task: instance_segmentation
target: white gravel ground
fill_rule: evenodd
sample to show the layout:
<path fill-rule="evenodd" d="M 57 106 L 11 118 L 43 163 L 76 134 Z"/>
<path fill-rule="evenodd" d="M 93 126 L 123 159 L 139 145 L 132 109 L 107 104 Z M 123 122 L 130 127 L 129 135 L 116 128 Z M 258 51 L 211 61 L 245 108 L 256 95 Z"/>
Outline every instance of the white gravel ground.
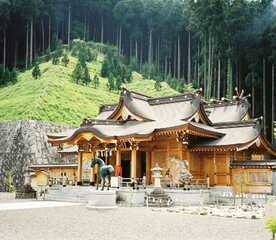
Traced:
<path fill-rule="evenodd" d="M 269 240 L 271 236 L 269 232 L 264 228 L 264 220 L 253 220 L 224 218 L 208 216 L 187 215 L 180 213 L 171 213 L 164 211 L 155 211 L 145 208 L 119 208 L 115 210 L 100 210 L 102 211 L 89 210 L 84 206 L 68 206 L 64 207 L 54 207 L 16 210 L 0 211 L 0 240 L 42 240 L 46 239 L 53 240 L 79 240 L 83 239 L 88 240 L 156 240 L 242 240 Z"/>

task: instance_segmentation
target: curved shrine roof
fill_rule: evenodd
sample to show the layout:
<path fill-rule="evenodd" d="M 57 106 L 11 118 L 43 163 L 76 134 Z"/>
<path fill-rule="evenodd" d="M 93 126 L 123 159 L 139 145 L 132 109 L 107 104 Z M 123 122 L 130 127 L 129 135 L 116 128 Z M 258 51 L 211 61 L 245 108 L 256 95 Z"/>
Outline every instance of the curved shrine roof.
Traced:
<path fill-rule="evenodd" d="M 97 119 L 85 119 L 80 128 L 72 132 L 66 136 L 62 135 L 58 138 L 49 136 L 51 142 L 56 144 L 71 143 L 81 133 L 90 133 L 100 139 L 111 139 L 115 140 L 124 137 L 133 137 L 152 136 L 163 131 L 188 130 L 194 131 L 195 135 L 203 137 L 191 145 L 191 149 L 196 151 L 199 149 L 209 149 L 213 147 L 237 147 L 250 146 L 257 138 L 262 139 L 262 143 L 266 146 L 269 151 L 275 153 L 273 149 L 261 135 L 260 125 L 257 120 L 246 121 L 244 120 L 250 106 L 246 99 L 242 99 L 229 102 L 205 103 L 201 100 L 201 96 L 199 92 L 195 93 L 189 93 L 176 96 L 160 97 L 151 97 L 135 92 L 133 92 L 123 89 L 118 105 L 105 105 L 101 107 L 100 112 Z"/>
<path fill-rule="evenodd" d="M 206 104 L 204 108 L 206 113 L 208 117 L 211 121 L 212 123 L 233 122 L 242 121 L 248 112 L 250 105 L 247 101 L 248 100 L 244 100 L 240 101 L 236 101 L 231 103 L 222 103 L 222 102 L 215 104 Z"/>

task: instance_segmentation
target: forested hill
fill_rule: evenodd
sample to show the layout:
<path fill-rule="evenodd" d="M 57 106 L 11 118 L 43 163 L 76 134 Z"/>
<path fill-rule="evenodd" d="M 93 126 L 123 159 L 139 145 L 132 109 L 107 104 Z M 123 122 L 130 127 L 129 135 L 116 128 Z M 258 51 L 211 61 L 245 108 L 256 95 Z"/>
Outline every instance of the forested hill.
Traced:
<path fill-rule="evenodd" d="M 264 116 L 265 133 L 271 136 L 275 114 L 275 89 L 276 37 L 276 12 L 273 0 L 104 0 L 1 0 L 0 5 L 0 53 L 2 64 L 2 69 L 23 68 L 30 66 L 37 57 L 51 51 L 55 50 L 58 40 L 70 46 L 72 39 L 80 38 L 84 40 L 105 43 L 116 46 L 120 54 L 126 56 L 129 63 L 134 62 L 140 71 L 144 68 L 150 69 L 150 76 L 156 80 L 161 81 L 172 79 L 181 83 L 192 83 L 195 88 L 203 87 L 205 98 L 217 98 L 226 97 L 230 100 L 234 93 L 234 88 L 244 89 L 246 94 L 252 94 L 252 117 Z"/>
<path fill-rule="evenodd" d="M 0 121 L 29 119 L 42 120 L 58 123 L 63 123 L 79 125 L 84 117 L 95 117 L 98 113 L 100 105 L 108 103 L 115 103 L 119 98 L 119 91 L 114 90 L 110 91 L 108 84 L 108 79 L 100 77 L 103 58 L 103 54 L 99 54 L 96 61 L 87 64 L 91 80 L 95 75 L 99 76 L 99 84 L 96 89 L 89 82 L 88 85 L 81 83 L 77 84 L 72 78 L 72 74 L 77 65 L 77 58 L 69 56 L 69 62 L 67 66 L 61 63 L 55 65 L 50 61 L 38 65 L 41 76 L 35 79 L 33 75 L 33 69 L 20 73 L 16 83 L 0 88 Z M 169 87 L 166 83 L 161 83 L 161 88 L 159 92 L 155 88 L 155 82 L 152 80 L 143 79 L 141 75 L 136 72 L 132 72 L 132 82 L 125 84 L 128 89 L 138 91 L 146 94 L 155 96 L 170 95 L 178 93 Z"/>

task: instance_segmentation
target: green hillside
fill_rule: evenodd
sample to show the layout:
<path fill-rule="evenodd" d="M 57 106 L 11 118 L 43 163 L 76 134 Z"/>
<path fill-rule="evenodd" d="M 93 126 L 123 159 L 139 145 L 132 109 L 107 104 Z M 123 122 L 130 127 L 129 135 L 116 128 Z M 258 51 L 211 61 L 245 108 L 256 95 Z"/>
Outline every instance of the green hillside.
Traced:
<path fill-rule="evenodd" d="M 6 87 L 0 88 L 0 121 L 29 119 L 42 120 L 60 123 L 75 124 L 79 124 L 84 117 L 95 117 L 98 113 L 99 106 L 102 104 L 118 102 L 119 92 L 109 92 L 107 86 L 107 79 L 100 78 L 100 84 L 99 88 L 95 89 L 91 86 L 78 85 L 72 81 L 71 74 L 77 61 L 75 57 L 70 57 L 70 62 L 68 66 L 58 65 L 54 65 L 50 62 L 40 64 L 42 76 L 37 80 L 32 77 L 32 71 L 29 70 L 19 74 L 17 83 Z M 169 87 L 166 83 L 162 83 L 161 91 L 157 92 L 154 88 L 154 80 L 144 80 L 139 73 L 133 73 L 133 81 L 126 86 L 128 89 L 137 91 L 154 96 L 160 96 L 176 94 L 177 92 Z M 96 63 L 88 63 L 91 79 L 96 72 L 100 77 L 101 66 L 103 60 L 103 56 L 99 55 Z"/>

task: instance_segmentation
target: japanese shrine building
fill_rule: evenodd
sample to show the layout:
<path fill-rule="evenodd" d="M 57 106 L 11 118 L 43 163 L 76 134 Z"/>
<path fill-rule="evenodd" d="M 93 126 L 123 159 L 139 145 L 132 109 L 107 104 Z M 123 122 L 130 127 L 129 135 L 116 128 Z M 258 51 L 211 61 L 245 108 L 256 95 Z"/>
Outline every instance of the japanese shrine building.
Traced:
<path fill-rule="evenodd" d="M 228 101 L 205 102 L 202 98 L 200 91 L 173 96 L 163 97 L 151 97 L 135 92 L 123 88 L 118 105 L 102 105 L 97 119 L 84 119 L 80 127 L 71 132 L 57 135 L 48 135 L 48 140 L 51 144 L 62 148 L 71 145 L 78 146 L 77 180 L 80 185 L 83 181 L 94 182 L 96 171 L 90 168 L 90 159 L 96 155 L 102 157 L 109 164 L 114 165 L 116 174 L 124 177 L 139 178 L 146 174 L 147 184 L 152 183 L 150 170 L 156 162 L 166 171 L 169 159 L 173 157 L 182 160 L 187 160 L 189 164 L 189 169 L 194 179 L 209 179 L 211 186 L 233 186 L 238 190 L 239 186 L 234 179 L 242 173 L 245 178 L 246 187 L 245 192 L 271 192 L 272 180 L 272 168 L 276 165 L 276 161 L 271 160 L 276 155 L 276 151 L 261 132 L 261 119 L 249 119 L 249 112 L 250 105 L 245 97 L 240 96 Z"/>

